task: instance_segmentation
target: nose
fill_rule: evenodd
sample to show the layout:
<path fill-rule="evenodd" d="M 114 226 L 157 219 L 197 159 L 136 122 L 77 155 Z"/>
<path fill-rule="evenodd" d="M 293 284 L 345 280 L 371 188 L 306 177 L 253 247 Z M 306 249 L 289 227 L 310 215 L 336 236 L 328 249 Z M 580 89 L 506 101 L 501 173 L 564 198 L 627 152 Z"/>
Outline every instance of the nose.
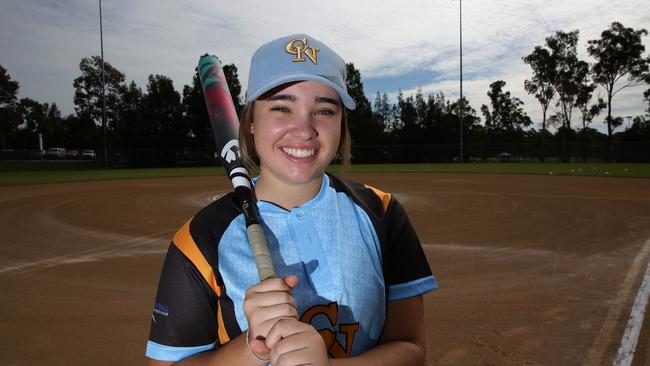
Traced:
<path fill-rule="evenodd" d="M 292 124 L 292 131 L 295 135 L 304 140 L 309 140 L 318 136 L 318 132 L 316 126 L 316 121 L 314 117 L 311 113 L 307 112 L 301 112 L 296 115 Z"/>

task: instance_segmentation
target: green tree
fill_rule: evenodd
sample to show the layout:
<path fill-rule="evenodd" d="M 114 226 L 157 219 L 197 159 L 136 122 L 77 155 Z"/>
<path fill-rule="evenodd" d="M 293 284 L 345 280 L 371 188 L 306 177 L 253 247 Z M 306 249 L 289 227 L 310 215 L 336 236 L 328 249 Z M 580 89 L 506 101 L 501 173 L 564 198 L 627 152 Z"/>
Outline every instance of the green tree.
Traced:
<path fill-rule="evenodd" d="M 450 140 L 455 139 L 458 135 L 458 116 L 450 117 L 451 112 L 449 103 L 446 99 L 444 93 L 440 92 L 435 94 L 429 94 L 426 101 L 426 111 L 424 120 L 422 124 L 423 133 L 426 137 L 427 143 L 439 144 L 446 143 L 455 143 Z M 455 117 L 456 121 L 452 121 Z"/>
<path fill-rule="evenodd" d="M 638 116 L 633 119 L 632 125 L 627 129 L 621 133 L 621 141 L 626 142 L 645 142 L 650 141 L 650 119 L 647 119 L 642 116 Z"/>
<path fill-rule="evenodd" d="M 650 141 L 650 120 L 642 116 L 636 116 L 633 120 L 631 126 L 620 132 L 614 134 L 613 138 L 617 145 L 616 152 L 615 150 L 617 160 L 632 162 L 647 162 L 648 156 L 650 156 L 650 147 L 647 142 Z"/>
<path fill-rule="evenodd" d="M 415 105 L 417 117 L 416 120 L 416 124 L 420 126 L 424 125 L 427 118 L 427 103 L 422 93 L 421 88 L 418 88 L 415 95 L 414 105 Z"/>
<path fill-rule="evenodd" d="M 614 127 L 611 113 L 612 99 L 618 92 L 628 87 L 640 84 L 643 80 L 643 74 L 648 71 L 648 61 L 642 57 L 645 47 L 640 38 L 648 33 L 645 29 L 636 30 L 624 27 L 620 22 L 613 22 L 609 29 L 602 31 L 600 39 L 588 41 L 588 52 L 596 61 L 591 68 L 594 81 L 599 84 L 607 91 L 607 106 L 608 112 L 606 121 L 608 126 L 608 136 L 610 144 Z M 627 75 L 627 82 L 621 86 L 617 85 L 620 80 Z"/>
<path fill-rule="evenodd" d="M 381 94 L 378 90 L 373 107 L 373 111 L 375 118 L 376 123 L 382 127 L 382 135 L 385 140 L 391 132 L 397 128 L 397 119 L 395 106 L 388 102 L 388 97 L 386 93 Z"/>
<path fill-rule="evenodd" d="M 546 44 L 551 52 L 551 56 L 555 61 L 555 68 L 552 81 L 553 87 L 558 96 L 556 106 L 558 109 L 557 115 L 560 119 L 561 123 L 561 128 L 557 131 L 561 132 L 562 140 L 562 158 L 564 162 L 570 159 L 567 148 L 567 139 L 574 135 L 572 125 L 573 113 L 577 106 L 577 99 L 580 92 L 581 85 L 587 83 L 589 72 L 589 64 L 577 58 L 577 45 L 579 37 L 579 31 L 575 30 L 570 32 L 557 31 L 554 35 L 546 38 Z"/>
<path fill-rule="evenodd" d="M 523 128 L 533 123 L 524 111 L 522 107 L 524 103 L 518 98 L 511 96 L 510 92 L 502 90 L 507 83 L 502 80 L 498 80 L 490 84 L 490 90 L 486 93 L 490 99 L 491 108 L 485 104 L 481 106 L 481 111 L 485 119 L 485 126 L 490 137 L 495 142 L 515 142 L 523 138 Z"/>
<path fill-rule="evenodd" d="M 19 83 L 11 78 L 6 69 L 0 64 L 0 146 L 3 150 L 6 146 L 7 141 L 15 132 L 19 123 L 19 119 L 16 113 L 17 96 L 19 89 Z"/>
<path fill-rule="evenodd" d="M 72 114 L 65 117 L 62 122 L 65 127 L 65 142 L 61 145 L 68 146 L 72 146 L 80 148 L 91 148 L 98 145 L 99 140 L 98 127 L 93 119 L 88 115 L 82 113 L 76 115 Z"/>
<path fill-rule="evenodd" d="M 238 76 L 238 69 L 233 63 L 223 66 L 224 75 L 226 78 L 229 89 L 235 108 L 237 115 L 240 115 L 243 109 L 243 105 L 241 95 L 241 85 Z M 203 106 L 206 111 L 206 117 L 207 115 L 207 107 Z M 208 120 L 206 120 L 205 124 L 209 124 Z"/>
<path fill-rule="evenodd" d="M 15 104 L 17 101 L 17 96 L 19 88 L 19 83 L 11 78 L 6 69 L 0 64 L 0 107 L 4 107 L 8 105 Z"/>
<path fill-rule="evenodd" d="M 18 129 L 16 139 L 16 146 L 25 149 L 35 149 L 39 148 L 39 134 L 41 135 L 44 148 L 65 145 L 65 136 L 66 132 L 61 113 L 56 104 L 41 103 L 30 98 L 23 98 L 16 104 L 16 113 L 20 122 Z"/>
<path fill-rule="evenodd" d="M 533 76 L 530 80 L 525 80 L 524 85 L 526 92 L 534 96 L 539 102 L 542 108 L 542 131 L 539 135 L 542 147 L 540 157 L 542 163 L 545 159 L 545 148 L 544 139 L 546 135 L 547 123 L 547 114 L 548 108 L 555 95 L 555 90 L 552 83 L 554 77 L 555 67 L 555 60 L 551 55 L 548 49 L 537 46 L 531 54 L 523 58 L 523 61 L 531 67 L 533 71 Z"/>
<path fill-rule="evenodd" d="M 449 113 L 446 117 L 449 121 L 447 131 L 453 132 L 451 134 L 447 133 L 447 139 L 442 142 L 449 144 L 454 144 L 458 143 L 458 139 L 460 126 L 459 122 L 461 109 L 462 110 L 463 120 L 463 126 L 464 130 L 463 135 L 464 143 L 471 144 L 484 144 L 487 139 L 487 133 L 485 129 L 480 123 L 480 118 L 477 114 L 477 111 L 472 107 L 467 99 L 463 97 L 452 103 L 449 107 Z"/>
<path fill-rule="evenodd" d="M 21 148 L 30 149 L 35 149 L 39 148 L 39 134 L 43 137 L 44 146 L 49 146 L 49 147 L 62 145 L 64 133 L 61 114 L 56 104 L 41 103 L 29 98 L 22 98 L 17 105 L 17 111 L 20 121 L 18 143 Z"/>
<path fill-rule="evenodd" d="M 397 131 L 397 141 L 401 144 L 416 144 L 422 142 L 422 131 L 421 127 L 418 123 L 418 115 L 415 103 L 415 98 L 411 95 L 405 98 L 404 97 L 402 91 L 400 90 L 397 96 L 397 108 L 400 126 Z"/>
<path fill-rule="evenodd" d="M 645 111 L 649 114 L 647 115 L 650 115 L 650 88 L 647 89 L 649 90 L 644 91 L 643 94 L 643 99 L 645 99 L 648 103 L 648 109 Z M 646 83 L 650 85 L 650 72 L 647 72 L 644 78 Z M 648 63 L 650 63 L 650 57 L 648 57 Z"/>
<path fill-rule="evenodd" d="M 604 108 L 606 108 L 606 103 L 602 98 L 598 98 L 597 102 L 593 104 L 591 102 L 592 98 L 592 94 L 596 87 L 596 84 L 586 83 L 579 86 L 578 93 L 576 100 L 576 106 L 580 112 L 582 117 L 582 128 L 578 138 L 578 145 L 577 150 L 581 152 L 581 143 L 587 143 L 586 136 L 587 129 L 595 117 L 599 115 Z M 587 149 L 582 145 L 582 154 L 583 162 L 586 162 L 587 156 Z"/>
<path fill-rule="evenodd" d="M 174 88 L 172 80 L 168 77 L 163 75 L 150 75 L 148 79 L 147 93 L 144 97 L 144 115 L 145 121 L 144 125 L 151 131 L 152 137 L 152 147 L 161 148 L 176 148 L 184 146 L 189 133 L 189 128 L 181 116 L 180 94 Z"/>
<path fill-rule="evenodd" d="M 552 84 L 558 96 L 558 100 L 556 104 L 560 109 L 559 114 L 562 120 L 562 125 L 569 130 L 572 130 L 571 122 L 577 99 L 582 84 L 586 83 L 589 70 L 589 67 L 587 63 L 578 59 L 577 54 L 577 44 L 579 36 L 579 31 L 575 30 L 570 32 L 565 32 L 559 31 L 553 36 L 546 38 L 546 43 L 551 51 L 551 56 L 555 61 L 555 70 L 553 74 Z"/>
<path fill-rule="evenodd" d="M 469 101 L 464 97 L 462 99 L 460 98 L 456 101 L 450 105 L 450 109 L 451 115 L 452 113 L 457 121 L 461 110 L 462 110 L 464 127 L 469 131 L 475 130 L 482 127 L 480 124 L 480 118 L 477 114 L 476 110 L 472 108 Z M 527 125 L 529 125 L 529 118 L 527 122 L 525 116 L 521 121 Z"/>
<path fill-rule="evenodd" d="M 114 136 L 113 143 L 117 146 L 132 148 L 137 148 L 142 146 L 142 142 L 148 140 L 150 134 L 143 122 L 143 113 L 144 107 L 143 103 L 144 97 L 141 89 L 133 80 L 128 86 L 124 88 L 120 96 L 120 101 L 118 109 L 118 115 L 114 125 Z"/>
<path fill-rule="evenodd" d="M 39 102 L 29 98 L 21 98 L 17 105 L 17 111 L 21 121 L 19 128 L 20 132 L 17 139 L 20 147 L 24 149 L 38 149 L 38 135 L 47 118 L 47 113 L 48 105 Z"/>
<path fill-rule="evenodd" d="M 45 105 L 46 118 L 39 128 L 39 132 L 43 134 L 44 146 L 65 146 L 65 135 L 66 133 L 61 112 L 55 102 L 50 105 L 46 103 Z M 81 148 L 81 146 L 75 146 L 69 145 L 67 146 Z"/>
<path fill-rule="evenodd" d="M 370 103 L 364 93 L 364 88 L 360 72 L 352 63 L 346 63 L 346 81 L 347 89 L 349 94 L 356 104 L 356 108 L 348 112 L 348 126 L 353 143 L 362 145 L 377 144 L 381 143 L 384 126 L 375 120 Z"/>
<path fill-rule="evenodd" d="M 183 117 L 190 129 L 192 138 L 192 146 L 208 149 L 214 147 L 214 140 L 211 127 L 210 128 L 209 118 L 201 84 L 197 75 L 195 72 L 191 86 L 185 84 L 182 94 L 182 109 Z M 233 93 L 232 88 L 229 92 Z"/>
<path fill-rule="evenodd" d="M 415 104 L 418 114 L 418 124 L 421 129 L 421 135 L 424 143 L 431 144 L 456 144 L 459 134 L 459 126 L 460 100 L 450 103 L 442 92 L 434 94 L 429 94 L 426 99 L 426 103 L 423 107 L 417 92 L 415 99 Z M 470 113 L 471 107 L 467 106 L 467 101 L 463 98 L 462 111 Z M 467 126 L 470 120 L 470 115 L 469 118 L 462 123 Z M 421 113 L 424 106 L 425 113 Z"/>
<path fill-rule="evenodd" d="M 374 115 L 374 119 L 379 123 L 384 126 L 384 132 L 388 128 L 390 117 L 390 106 L 388 102 L 386 93 L 382 93 L 377 90 L 376 94 L 372 109 Z"/>
<path fill-rule="evenodd" d="M 82 74 L 74 80 L 73 85 L 75 90 L 74 97 L 75 110 L 78 114 L 82 114 L 89 117 L 99 125 L 102 120 L 102 64 L 100 56 L 93 56 L 89 58 L 82 58 L 79 66 Z M 124 90 L 125 75 L 106 61 L 105 60 L 104 65 L 105 80 L 106 116 L 107 129 L 112 129 L 114 122 L 117 118 L 120 101 L 120 97 Z"/>

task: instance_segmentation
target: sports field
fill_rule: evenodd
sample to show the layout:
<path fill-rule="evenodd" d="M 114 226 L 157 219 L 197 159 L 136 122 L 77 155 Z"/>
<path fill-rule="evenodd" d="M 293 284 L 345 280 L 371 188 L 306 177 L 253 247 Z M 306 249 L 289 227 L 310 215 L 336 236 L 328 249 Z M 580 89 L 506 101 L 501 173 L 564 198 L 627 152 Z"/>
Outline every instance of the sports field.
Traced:
<path fill-rule="evenodd" d="M 224 175 L 224 170 L 219 167 L 153 168 L 127 169 L 103 169 L 95 162 L 67 162 L 19 161 L 0 161 L 0 186 L 93 181 L 104 180 L 156 178 L 171 177 L 212 176 Z M 538 163 L 472 164 L 354 164 L 345 171 L 351 173 L 418 173 L 523 174 L 610 177 L 650 178 L 650 164 L 644 163 Z M 333 165 L 328 170 L 334 173 L 341 173 L 341 166 Z"/>
<path fill-rule="evenodd" d="M 403 202 L 419 235 L 441 289 L 424 296 L 429 339 L 428 365 L 612 365 L 650 257 L 650 179 L 548 174 L 375 173 L 345 173 L 348 177 L 393 193 Z M 193 213 L 231 188 L 223 176 L 202 176 L 7 186 L 0 188 L 0 228 L 3 234 L 0 249 L 0 365 L 124 365 L 143 364 L 152 304 L 162 260 L 172 235 Z M 650 365 L 650 320 L 646 317 L 638 342 L 633 365 Z"/>

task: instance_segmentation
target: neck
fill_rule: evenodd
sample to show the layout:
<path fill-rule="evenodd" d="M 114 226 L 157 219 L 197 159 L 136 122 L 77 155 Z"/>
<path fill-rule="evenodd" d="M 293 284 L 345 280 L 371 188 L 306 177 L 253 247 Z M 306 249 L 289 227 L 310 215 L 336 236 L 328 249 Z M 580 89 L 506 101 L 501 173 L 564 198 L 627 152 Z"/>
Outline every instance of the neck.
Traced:
<path fill-rule="evenodd" d="M 298 207 L 312 199 L 317 195 L 321 188 L 323 176 L 306 183 L 297 184 L 293 184 L 277 181 L 272 177 L 261 175 L 255 186 L 255 194 L 257 199 L 273 203 L 288 210 Z"/>

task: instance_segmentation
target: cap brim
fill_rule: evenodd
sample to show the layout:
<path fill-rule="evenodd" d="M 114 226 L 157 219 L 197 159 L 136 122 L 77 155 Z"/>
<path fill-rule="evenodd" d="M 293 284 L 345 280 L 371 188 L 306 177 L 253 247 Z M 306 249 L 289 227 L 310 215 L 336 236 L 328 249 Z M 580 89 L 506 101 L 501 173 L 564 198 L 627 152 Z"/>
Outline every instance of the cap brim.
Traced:
<path fill-rule="evenodd" d="M 349 95 L 346 90 L 343 90 L 340 86 L 324 77 L 312 74 L 293 74 L 268 81 L 251 93 L 246 93 L 246 101 L 250 102 L 255 100 L 265 93 L 274 88 L 287 83 L 298 81 L 315 81 L 326 85 L 334 89 L 340 97 L 342 102 L 345 107 L 351 110 L 355 109 L 356 105 L 353 99 Z"/>

